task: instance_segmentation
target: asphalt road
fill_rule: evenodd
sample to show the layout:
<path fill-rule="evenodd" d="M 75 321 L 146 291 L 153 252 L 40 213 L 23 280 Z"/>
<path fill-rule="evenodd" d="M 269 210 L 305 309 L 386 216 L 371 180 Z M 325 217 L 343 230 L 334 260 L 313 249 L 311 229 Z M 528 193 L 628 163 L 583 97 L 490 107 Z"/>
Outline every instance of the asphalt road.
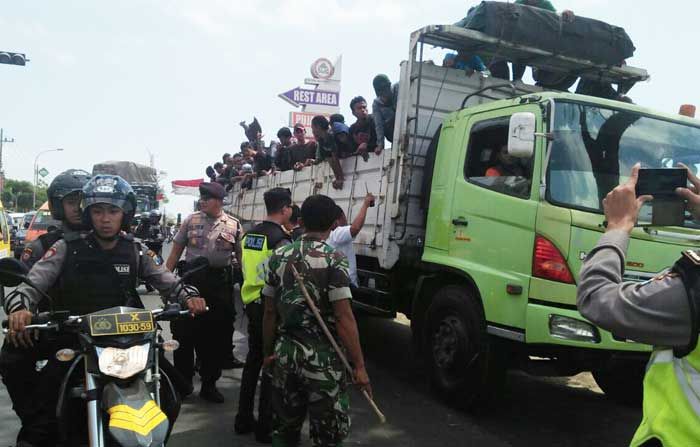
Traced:
<path fill-rule="evenodd" d="M 534 378 L 518 372 L 511 373 L 502 395 L 488 408 L 477 409 L 470 412 L 453 409 L 432 394 L 423 375 L 410 351 L 410 330 L 405 321 L 362 317 L 360 321 L 361 337 L 376 400 L 388 419 L 388 424 L 380 425 L 358 392 L 352 392 L 352 429 L 346 445 L 356 445 L 396 447 L 445 447 L 471 445 L 482 446 L 604 446 L 627 445 L 641 417 L 641 410 L 615 404 L 604 396 L 588 373 L 569 378 Z M 236 411 L 241 369 L 225 371 L 218 385 L 227 400 L 223 405 L 211 404 L 199 398 L 196 392 L 185 400 L 171 439 L 169 447 L 257 446 L 252 436 L 238 436 L 233 431 L 233 421 Z M 11 446 L 19 426 L 5 389 L 0 385 L 0 447 Z M 243 359 L 246 350 L 244 317 L 236 322 L 241 331 L 235 333 L 237 355 Z M 156 295 L 144 295 L 144 300 L 150 307 L 158 304 Z"/>

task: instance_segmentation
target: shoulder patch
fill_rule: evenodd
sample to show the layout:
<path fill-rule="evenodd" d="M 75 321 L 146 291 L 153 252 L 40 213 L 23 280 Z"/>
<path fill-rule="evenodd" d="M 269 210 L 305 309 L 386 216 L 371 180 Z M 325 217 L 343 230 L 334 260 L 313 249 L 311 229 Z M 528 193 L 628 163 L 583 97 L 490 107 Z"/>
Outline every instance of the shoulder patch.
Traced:
<path fill-rule="evenodd" d="M 155 265 L 160 266 L 164 263 L 162 257 L 152 250 L 148 250 L 146 254 L 148 256 L 152 258 L 155 264 Z"/>
<path fill-rule="evenodd" d="M 33 252 L 32 248 L 31 247 L 27 247 L 23 250 L 22 254 L 21 259 L 23 262 L 27 262 L 30 259 Z"/>
<path fill-rule="evenodd" d="M 55 247 L 51 246 L 46 252 L 42 258 L 42 260 L 47 260 L 51 258 L 55 255 L 57 251 Z"/>

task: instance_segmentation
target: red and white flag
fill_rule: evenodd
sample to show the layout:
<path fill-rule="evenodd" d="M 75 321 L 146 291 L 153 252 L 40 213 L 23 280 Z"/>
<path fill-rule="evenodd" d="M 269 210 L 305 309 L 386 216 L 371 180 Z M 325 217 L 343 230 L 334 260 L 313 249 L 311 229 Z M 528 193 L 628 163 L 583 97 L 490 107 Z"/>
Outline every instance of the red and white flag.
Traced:
<path fill-rule="evenodd" d="M 202 179 L 196 179 L 192 180 L 175 180 L 171 182 L 173 194 L 180 195 L 184 195 L 199 196 L 199 185 L 205 181 Z"/>

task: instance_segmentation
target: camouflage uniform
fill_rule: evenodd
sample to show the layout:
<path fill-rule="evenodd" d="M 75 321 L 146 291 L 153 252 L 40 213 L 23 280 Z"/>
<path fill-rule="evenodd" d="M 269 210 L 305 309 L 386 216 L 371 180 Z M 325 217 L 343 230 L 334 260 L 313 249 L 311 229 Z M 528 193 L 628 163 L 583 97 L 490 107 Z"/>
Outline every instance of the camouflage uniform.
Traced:
<path fill-rule="evenodd" d="M 347 259 L 324 242 L 305 237 L 275 251 L 268 264 L 263 295 L 274 298 L 277 315 L 277 336 L 274 349 L 276 359 L 272 368 L 273 446 L 298 445 L 300 433 L 307 411 L 310 419 L 310 435 L 314 446 L 336 446 L 341 445 L 349 430 L 347 379 L 342 363 L 327 339 L 309 307 L 289 267 L 289 262 L 293 262 L 303 279 L 308 292 L 315 301 L 323 318 L 331 333 L 338 339 L 332 302 L 351 298 Z"/>

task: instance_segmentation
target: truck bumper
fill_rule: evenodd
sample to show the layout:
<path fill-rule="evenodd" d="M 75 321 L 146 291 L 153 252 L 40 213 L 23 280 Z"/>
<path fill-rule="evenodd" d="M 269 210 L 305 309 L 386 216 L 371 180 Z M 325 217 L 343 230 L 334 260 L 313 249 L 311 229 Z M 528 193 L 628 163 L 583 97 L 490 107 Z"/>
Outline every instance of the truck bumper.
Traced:
<path fill-rule="evenodd" d="M 525 344 L 570 346 L 570 347 L 616 351 L 650 352 L 652 348 L 647 345 L 617 339 L 610 333 L 595 326 L 582 317 L 578 311 L 556 304 L 551 305 L 529 302 L 527 308 L 527 313 L 525 333 Z"/>

